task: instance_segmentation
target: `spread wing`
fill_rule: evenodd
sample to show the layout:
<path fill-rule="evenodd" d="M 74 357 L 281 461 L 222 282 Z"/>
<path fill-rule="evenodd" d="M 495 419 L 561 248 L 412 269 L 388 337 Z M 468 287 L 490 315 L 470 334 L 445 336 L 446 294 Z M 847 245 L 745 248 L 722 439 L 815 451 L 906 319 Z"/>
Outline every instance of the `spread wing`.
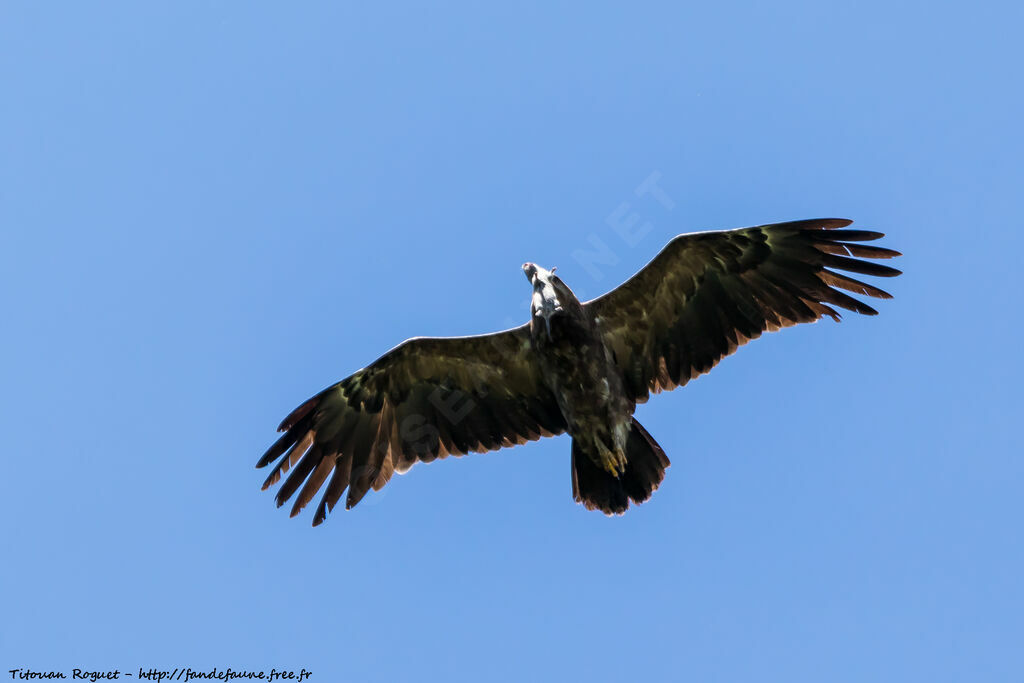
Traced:
<path fill-rule="evenodd" d="M 310 398 L 285 418 L 278 430 L 285 432 L 256 465 L 261 468 L 278 459 L 262 488 L 273 486 L 293 467 L 275 498 L 280 507 L 302 487 L 290 513 L 295 516 L 331 477 L 314 518 L 314 526 L 322 522 L 348 488 L 346 508 L 355 506 L 371 487 L 379 491 L 396 471 L 403 472 L 419 461 L 428 462 L 451 455 L 494 450 L 563 432 L 567 426 L 553 396 L 540 380 L 539 371 L 529 354 L 529 325 L 502 332 L 469 337 L 411 339 L 394 348 L 372 364 Z"/>
<path fill-rule="evenodd" d="M 595 316 L 625 378 L 626 389 L 637 402 L 646 401 L 650 394 L 672 389 L 707 371 L 739 346 L 767 332 L 827 316 L 840 320 L 836 307 L 870 315 L 878 312 L 841 290 L 876 298 L 892 298 L 888 293 L 836 271 L 887 277 L 901 274 L 897 269 L 861 259 L 884 259 L 901 255 L 893 250 L 861 244 L 884 236 L 877 232 L 843 229 L 852 222 L 844 219 L 814 219 L 725 231 L 684 234 L 673 239 L 652 261 L 620 287 L 584 305 Z"/>

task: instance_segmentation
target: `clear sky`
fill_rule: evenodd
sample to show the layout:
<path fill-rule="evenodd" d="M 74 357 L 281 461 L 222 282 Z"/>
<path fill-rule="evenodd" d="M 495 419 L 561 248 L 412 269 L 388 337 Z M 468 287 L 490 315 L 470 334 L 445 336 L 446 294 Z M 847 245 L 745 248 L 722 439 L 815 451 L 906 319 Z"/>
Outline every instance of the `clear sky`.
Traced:
<path fill-rule="evenodd" d="M 402 680 L 1011 681 L 1024 672 L 1020 306 L 1022 99 L 1019 5 L 927 3 L 553 3 L 403 4 L 341 9 L 350 3 L 228 3 L 211 1 L 0 5 L 0 288 L 5 332 L 0 339 L 4 490 L 0 507 L 0 670 L 227 668 L 313 670 L 313 682 Z M 529 289 L 519 265 L 528 260 L 552 266 L 585 298 L 620 284 L 677 233 L 819 216 L 851 217 L 906 254 L 879 316 L 802 327 L 761 338 L 683 390 L 657 397 L 637 413 L 674 462 L 651 502 L 611 520 L 571 502 L 568 437 L 418 467 L 317 529 L 276 509 L 254 464 L 290 408 L 410 336 L 484 333 L 526 320 Z M 636 244 L 627 244 L 610 224 L 633 213 L 651 226 Z M 616 257 L 593 272 L 572 254 L 605 244 Z M 667 201 L 636 189 L 653 176 Z"/>

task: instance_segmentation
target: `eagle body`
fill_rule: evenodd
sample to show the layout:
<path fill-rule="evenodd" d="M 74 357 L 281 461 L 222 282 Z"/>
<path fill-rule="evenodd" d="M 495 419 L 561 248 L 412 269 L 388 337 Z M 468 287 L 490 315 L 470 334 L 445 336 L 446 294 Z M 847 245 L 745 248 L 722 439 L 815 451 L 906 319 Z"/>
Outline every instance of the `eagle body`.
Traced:
<path fill-rule="evenodd" d="M 597 320 L 589 314 L 571 290 L 552 272 L 528 262 L 523 268 L 535 291 L 531 302 L 530 342 L 543 381 L 553 394 L 577 450 L 614 477 L 624 473 L 627 461 L 625 454 L 635 403 L 628 399 L 612 352 L 604 343 Z"/>
<path fill-rule="evenodd" d="M 556 274 L 529 262 L 522 267 L 532 287 L 530 322 L 510 330 L 467 337 L 413 338 L 297 406 L 280 425 L 281 436 L 258 461 L 257 468 L 273 464 L 263 489 L 277 484 L 287 474 L 275 497 L 279 507 L 295 496 L 291 512 L 294 517 L 322 490 L 312 524 L 320 524 L 345 494 L 347 509 L 418 462 L 496 450 L 567 432 L 571 437 L 572 492 L 576 502 L 611 515 L 648 500 L 663 480 L 670 463 L 663 450 L 632 414 L 652 394 L 681 387 L 760 334 L 828 317 L 839 321 L 837 307 L 871 316 L 878 312 L 850 293 L 888 300 L 889 293 L 845 273 L 891 278 L 901 272 L 874 261 L 901 255 L 893 250 L 866 244 L 883 236 L 877 232 L 848 228 L 850 220 L 825 218 L 676 236 L 651 262 L 617 288 L 596 299 L 581 303 Z"/>

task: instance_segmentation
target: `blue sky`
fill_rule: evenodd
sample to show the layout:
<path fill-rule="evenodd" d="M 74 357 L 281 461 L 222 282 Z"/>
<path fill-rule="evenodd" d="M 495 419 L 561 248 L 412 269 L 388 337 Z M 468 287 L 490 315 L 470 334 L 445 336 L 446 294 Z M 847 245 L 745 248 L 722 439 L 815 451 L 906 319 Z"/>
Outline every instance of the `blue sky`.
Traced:
<path fill-rule="evenodd" d="M 0 346 L 6 487 L 0 506 L 1 669 L 307 668 L 317 681 L 465 680 L 996 681 L 1020 677 L 1024 616 L 1020 435 L 1019 284 L 1022 96 L 1019 5 L 926 3 L 508 4 L 500 7 L 319 3 L 93 3 L 55 8 L 11 1 L 0 7 L 0 292 L 6 323 Z M 652 501 L 612 520 L 571 502 L 568 437 L 416 468 L 319 529 L 276 509 L 253 466 L 290 408 L 409 336 L 483 333 L 525 320 L 529 289 L 518 267 L 526 260 L 552 266 L 583 296 L 595 296 L 626 279 L 676 233 L 834 214 L 889 234 L 883 244 L 906 252 L 880 316 L 789 329 L 746 346 L 704 378 L 642 406 L 637 414 L 674 462 Z M 596 276 L 571 255 L 598 239 L 617 257 Z M 608 221 L 623 212 L 651 225 L 635 246 L 622 241 Z M 655 173 L 673 208 L 635 190 Z"/>

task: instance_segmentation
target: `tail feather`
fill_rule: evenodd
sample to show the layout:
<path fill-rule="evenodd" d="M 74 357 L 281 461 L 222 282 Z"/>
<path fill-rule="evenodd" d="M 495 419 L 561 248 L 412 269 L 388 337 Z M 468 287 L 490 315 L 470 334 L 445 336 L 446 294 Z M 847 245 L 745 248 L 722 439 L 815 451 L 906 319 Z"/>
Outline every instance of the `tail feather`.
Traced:
<path fill-rule="evenodd" d="M 634 419 L 627 443 L 627 467 L 621 478 L 625 492 L 637 505 L 648 500 L 664 479 L 666 468 L 670 466 L 670 462 L 663 450 L 640 423 Z"/>
<path fill-rule="evenodd" d="M 578 441 L 574 439 L 571 448 L 573 496 L 575 501 L 581 503 L 589 510 L 600 510 L 608 515 L 624 513 L 629 505 L 629 500 L 620 480 L 599 467 L 593 460 L 582 451 Z"/>
<path fill-rule="evenodd" d="M 646 502 L 664 479 L 666 469 L 671 464 L 665 453 L 634 417 L 626 446 L 626 470 L 617 478 L 601 468 L 584 452 L 575 438 L 572 444 L 572 479 L 574 499 L 588 509 L 601 511 L 608 515 L 621 515 L 628 509 L 630 500 L 637 504 Z"/>

